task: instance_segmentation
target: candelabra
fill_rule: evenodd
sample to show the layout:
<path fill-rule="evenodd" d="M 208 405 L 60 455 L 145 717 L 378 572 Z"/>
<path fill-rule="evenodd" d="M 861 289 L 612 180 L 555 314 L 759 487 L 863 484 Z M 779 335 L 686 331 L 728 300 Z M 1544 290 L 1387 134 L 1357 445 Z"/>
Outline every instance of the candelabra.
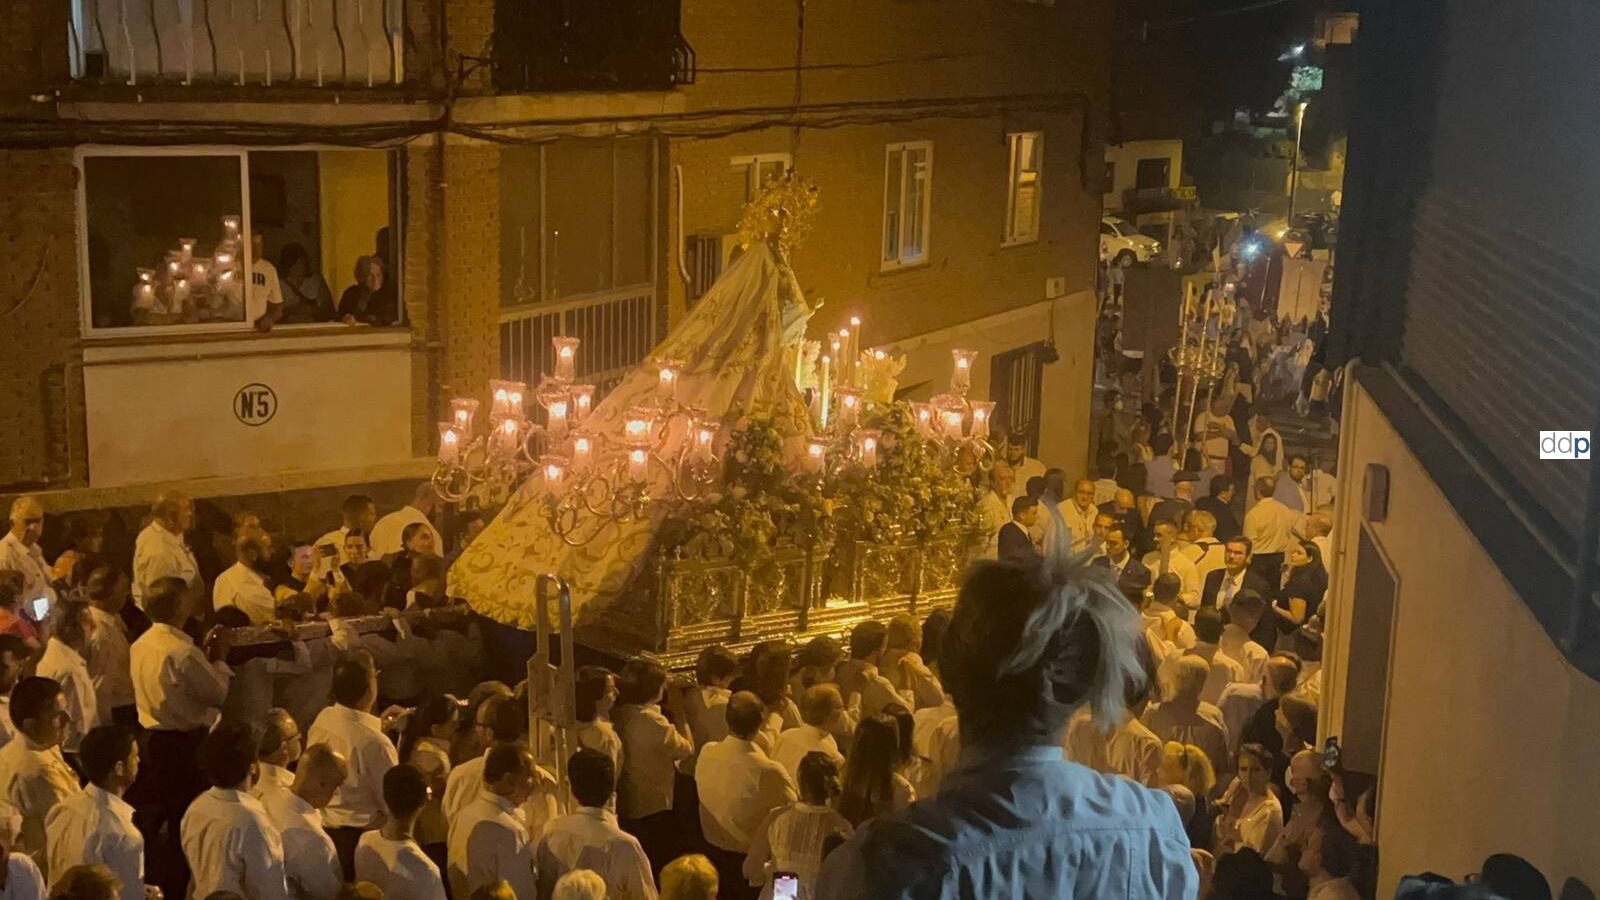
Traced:
<path fill-rule="evenodd" d="M 1227 333 L 1231 330 L 1237 312 L 1233 296 L 1234 284 L 1212 284 L 1207 288 L 1203 298 L 1198 296 L 1193 283 L 1187 284 L 1180 310 L 1180 340 L 1167 352 L 1177 378 L 1177 390 L 1173 408 L 1173 455 L 1180 468 L 1193 439 L 1194 420 L 1200 408 L 1198 404 L 1201 388 L 1205 391 L 1205 408 L 1209 410 L 1214 393 L 1226 370 L 1223 348 Z"/>
<path fill-rule="evenodd" d="M 236 214 L 221 217 L 223 235 L 214 245 L 212 257 L 195 256 L 198 238 L 182 237 L 168 250 L 158 268 L 138 268 L 132 292 L 133 310 L 158 311 L 181 315 L 186 319 L 216 317 L 228 318 L 236 311 L 241 318 L 243 309 L 243 279 L 240 275 L 242 252 L 241 219 Z"/>
<path fill-rule="evenodd" d="M 503 496 L 538 478 L 535 497 L 552 532 L 572 547 L 594 540 L 604 528 L 644 517 L 651 503 L 661 499 L 688 501 L 702 496 L 721 476 L 721 460 L 717 452 L 721 424 L 704 411 L 679 403 L 676 396 L 682 368 L 672 359 L 654 361 L 658 381 L 652 398 L 627 410 L 618 434 L 591 426 L 590 414 L 595 402 L 595 385 L 574 383 L 579 338 L 554 337 L 554 371 L 545 376 L 531 396 L 546 413 L 543 425 L 525 416 L 526 384 L 513 381 L 490 381 L 493 402 L 489 428 L 482 435 L 472 436 L 479 401 L 467 397 L 452 400 L 452 420 L 440 424 L 440 450 L 433 481 L 442 497 L 457 503 L 484 486 L 492 496 Z"/>

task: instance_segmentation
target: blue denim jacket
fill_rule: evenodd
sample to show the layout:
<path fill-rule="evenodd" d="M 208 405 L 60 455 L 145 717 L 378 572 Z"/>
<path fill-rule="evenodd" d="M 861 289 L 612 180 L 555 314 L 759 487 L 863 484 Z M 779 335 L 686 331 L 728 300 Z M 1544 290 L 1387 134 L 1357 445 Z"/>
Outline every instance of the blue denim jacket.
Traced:
<path fill-rule="evenodd" d="M 1175 806 L 1163 793 L 1065 761 L 1060 747 L 1051 745 L 996 752 L 967 747 L 957 768 L 945 778 L 937 795 L 867 823 L 826 860 L 815 893 L 816 900 L 1007 900 L 1055 900 L 1059 898 L 1191 900 L 1197 896 L 1199 880 Z"/>

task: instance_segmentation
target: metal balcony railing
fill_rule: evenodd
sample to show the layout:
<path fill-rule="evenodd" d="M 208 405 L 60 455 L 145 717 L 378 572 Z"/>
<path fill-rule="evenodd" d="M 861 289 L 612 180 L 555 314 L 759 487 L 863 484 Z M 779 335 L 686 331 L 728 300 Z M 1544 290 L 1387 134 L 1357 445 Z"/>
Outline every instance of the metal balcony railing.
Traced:
<path fill-rule="evenodd" d="M 69 48 L 74 79 L 136 85 L 149 83 L 374 86 L 398 84 L 403 80 L 403 0 L 72 0 Z"/>
<path fill-rule="evenodd" d="M 655 293 L 649 285 L 640 286 L 587 296 L 556 303 L 536 304 L 501 310 L 500 318 L 501 377 L 536 384 L 553 368 L 551 337 L 578 336 L 583 342 L 579 355 L 579 378 L 595 385 L 602 397 L 631 369 L 646 357 L 655 344 Z"/>
<path fill-rule="evenodd" d="M 497 0 L 491 66 L 495 88 L 504 92 L 602 90 L 665 90 L 695 81 L 695 53 L 680 34 L 680 0 Z"/>

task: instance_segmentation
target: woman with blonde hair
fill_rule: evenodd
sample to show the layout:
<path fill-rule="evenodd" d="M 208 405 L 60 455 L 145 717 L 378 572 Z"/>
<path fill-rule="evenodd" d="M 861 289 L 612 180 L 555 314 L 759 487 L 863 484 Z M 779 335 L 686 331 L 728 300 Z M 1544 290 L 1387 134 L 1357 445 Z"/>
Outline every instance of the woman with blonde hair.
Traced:
<path fill-rule="evenodd" d="M 1160 771 L 1162 786 L 1182 786 L 1192 793 L 1194 800 L 1193 812 L 1186 817 L 1183 823 L 1192 847 L 1207 848 L 1212 847 L 1214 810 L 1210 798 L 1217 781 L 1214 770 L 1206 753 L 1197 746 L 1169 740 L 1165 745 Z"/>
<path fill-rule="evenodd" d="M 659 900 L 716 900 L 719 886 L 717 871 L 709 859 L 701 854 L 688 854 L 676 858 L 663 868 L 659 876 L 660 886 Z"/>

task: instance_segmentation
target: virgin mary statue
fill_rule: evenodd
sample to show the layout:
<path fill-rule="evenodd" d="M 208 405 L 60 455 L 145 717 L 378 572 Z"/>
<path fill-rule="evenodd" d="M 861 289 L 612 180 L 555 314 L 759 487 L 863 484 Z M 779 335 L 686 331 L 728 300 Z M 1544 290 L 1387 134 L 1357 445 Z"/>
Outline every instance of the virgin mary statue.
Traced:
<path fill-rule="evenodd" d="M 815 189 L 791 175 L 774 183 L 747 211 L 741 231 L 747 247 L 646 360 L 634 369 L 596 406 L 582 427 L 587 434 L 621 436 L 629 409 L 654 404 L 660 377 L 659 361 L 670 359 L 679 365 L 676 403 L 699 410 L 703 419 L 730 425 L 742 416 L 765 413 L 783 424 L 798 452 L 811 426 L 795 378 L 795 356 L 814 308 L 806 302 L 790 264 L 790 254 L 816 205 Z M 584 520 L 566 535 L 557 532 L 547 516 L 543 484 L 537 477 L 527 480 L 448 571 L 449 596 L 465 599 L 477 612 L 510 626 L 533 628 L 535 583 L 539 573 L 556 573 L 569 583 L 578 622 L 594 626 L 609 614 L 627 617 L 647 612 L 634 604 L 649 601 L 633 592 L 628 604 L 618 604 L 652 555 L 655 536 L 672 508 L 667 474 L 652 465 L 649 478 L 651 502 L 639 516 L 602 525 Z M 594 465 L 613 466 L 622 450 L 602 451 Z"/>

